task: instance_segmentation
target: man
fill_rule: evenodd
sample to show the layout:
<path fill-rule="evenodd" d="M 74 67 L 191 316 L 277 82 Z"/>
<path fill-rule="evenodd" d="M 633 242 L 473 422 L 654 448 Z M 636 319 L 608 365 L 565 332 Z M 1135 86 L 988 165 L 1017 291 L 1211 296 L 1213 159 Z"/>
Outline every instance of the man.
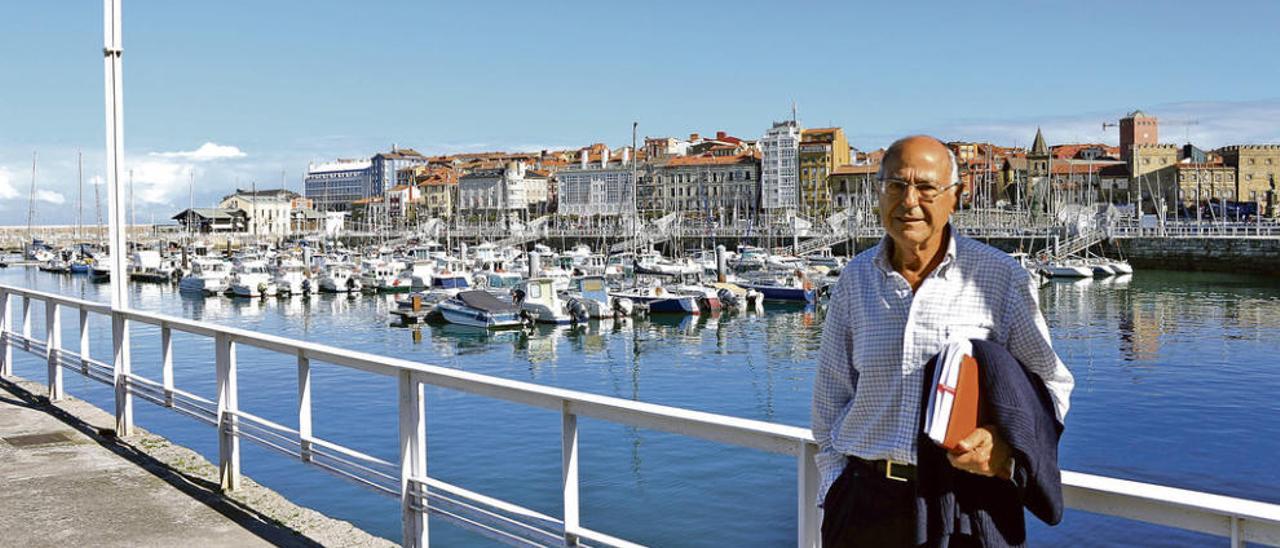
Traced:
<path fill-rule="evenodd" d="M 1059 423 L 1065 417 L 1074 380 L 1051 346 L 1048 330 L 1038 308 L 1036 290 L 1027 272 L 1003 252 L 954 233 L 949 223 L 963 190 L 954 156 L 944 144 L 929 136 L 911 136 L 895 142 L 885 153 L 880 171 L 880 217 L 887 236 L 878 245 L 856 256 L 844 270 L 832 294 L 824 326 L 813 400 L 812 429 L 819 446 L 820 493 L 824 498 L 824 543 L 878 546 L 916 545 L 920 540 L 916 521 L 915 470 L 924 367 L 949 339 L 989 339 L 1003 346 L 1047 386 Z M 961 442 L 964 454 L 947 456 L 954 468 L 978 475 L 1010 478 L 1013 465 L 1008 446 L 993 426 L 981 427 Z M 951 545 L 964 545 L 974 539 L 951 537 Z M 839 509 L 830 504 L 839 497 Z"/>

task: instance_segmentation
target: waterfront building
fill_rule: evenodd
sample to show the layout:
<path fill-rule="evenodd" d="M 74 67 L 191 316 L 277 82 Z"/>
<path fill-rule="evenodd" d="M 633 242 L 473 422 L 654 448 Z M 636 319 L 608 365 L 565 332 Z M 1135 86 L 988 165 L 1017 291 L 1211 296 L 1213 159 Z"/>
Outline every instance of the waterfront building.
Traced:
<path fill-rule="evenodd" d="M 1236 194 L 1238 200 L 1261 204 L 1259 211 L 1266 211 L 1268 204 L 1275 204 L 1277 198 L 1275 194 L 1277 181 L 1280 181 L 1280 145 L 1233 145 L 1217 149 L 1215 153 L 1220 156 L 1224 164 L 1235 169 L 1237 186 Z M 1267 215 L 1274 216 L 1274 211 Z"/>
<path fill-rule="evenodd" d="M 1071 144 L 1058 144 L 1051 147 L 1051 154 L 1055 160 L 1120 160 L 1119 147 L 1110 146 L 1100 143 L 1073 143 Z"/>
<path fill-rule="evenodd" d="M 1154 145 L 1159 142 L 1158 119 L 1139 110 L 1135 110 L 1119 121 L 1119 151 L 1122 159 L 1127 160 L 1131 159 L 1134 146 Z"/>
<path fill-rule="evenodd" d="M 799 173 L 798 157 L 801 134 L 799 124 L 793 120 L 781 122 L 775 122 L 760 141 L 762 155 L 761 172 L 761 208 L 768 210 L 794 210 L 798 207 Z"/>
<path fill-rule="evenodd" d="M 355 200 L 349 204 L 348 211 L 353 222 L 363 226 L 362 228 L 371 230 L 385 225 L 387 218 L 387 202 L 383 196 L 373 196 Z"/>
<path fill-rule="evenodd" d="M 646 137 L 644 143 L 643 149 L 647 158 L 654 160 L 685 155 L 688 149 L 689 143 L 670 137 Z"/>
<path fill-rule="evenodd" d="M 316 210 L 312 208 L 295 208 L 290 212 L 291 224 L 291 232 L 295 234 L 314 232 L 324 230 L 326 217 L 325 213 Z"/>
<path fill-rule="evenodd" d="M 429 159 L 411 148 L 399 148 L 393 145 L 390 152 L 375 154 L 370 161 L 370 186 L 364 197 L 384 194 L 388 189 L 398 184 L 397 178 L 401 170 L 412 166 L 429 164 Z"/>
<path fill-rule="evenodd" d="M 314 208 L 323 211 L 340 211 L 348 209 L 353 201 L 370 196 L 372 175 L 371 170 L 372 162 L 368 160 L 356 160 L 340 159 L 334 162 L 314 163 L 308 164 L 308 172 L 304 179 L 304 193 L 307 198 L 314 201 Z"/>
<path fill-rule="evenodd" d="M 1073 159 L 1062 159 L 1051 162 L 1050 171 L 1050 179 L 1055 195 L 1069 203 L 1085 204 L 1097 201 L 1105 201 L 1102 191 L 1102 171 L 1105 167 L 1115 165 L 1124 165 L 1123 161 L 1113 160 L 1085 161 Z"/>
<path fill-rule="evenodd" d="M 247 226 L 247 215 L 243 210 L 237 209 L 215 208 L 191 208 L 174 215 L 171 219 L 177 221 L 183 226 L 185 231 L 197 234 L 226 233 L 243 232 Z"/>
<path fill-rule="evenodd" d="M 251 234 L 258 236 L 270 236 L 275 237 L 288 235 L 291 229 L 292 211 L 298 197 L 296 193 L 283 189 L 248 191 L 238 189 L 235 193 L 223 197 L 219 203 L 218 208 L 227 210 L 238 209 L 246 213 L 248 223 L 246 230 Z"/>
<path fill-rule="evenodd" d="M 1131 204 L 1136 196 L 1130 191 L 1134 188 L 1131 184 L 1131 176 L 1128 165 L 1123 162 L 1103 166 L 1098 172 L 1100 200 L 1116 205 Z"/>
<path fill-rule="evenodd" d="M 1129 147 L 1128 167 L 1132 178 L 1131 183 L 1140 199 L 1143 213 L 1156 213 L 1161 211 L 1176 212 L 1177 200 L 1169 198 L 1176 195 L 1176 175 L 1172 170 L 1178 159 L 1178 146 L 1170 144 L 1135 144 Z"/>
<path fill-rule="evenodd" d="M 850 207 L 855 207 L 857 211 L 869 211 L 878 206 L 879 186 L 878 175 L 880 164 L 878 163 L 848 164 L 837 167 L 829 176 L 828 184 L 831 190 L 834 207 L 837 212 Z"/>
<path fill-rule="evenodd" d="M 651 164 L 642 183 L 641 209 L 659 214 L 674 211 L 698 211 L 722 221 L 732 220 L 755 213 L 759 204 L 760 159 L 756 153 L 746 153 L 733 156 L 716 156 L 708 152 L 698 156 L 677 157 Z"/>
<path fill-rule="evenodd" d="M 430 164 L 413 166 L 400 170 L 397 177 L 399 184 L 416 186 L 421 196 L 418 202 L 419 214 L 434 218 L 447 218 L 453 215 L 457 196 L 458 170 L 453 167 L 455 162 L 452 158 L 439 157 L 432 158 Z"/>
<path fill-rule="evenodd" d="M 799 194 L 800 210 L 810 217 L 825 218 L 832 213 L 832 203 L 831 190 L 828 185 L 828 176 L 838 167 L 850 163 L 850 150 L 842 127 L 802 129 L 798 153 L 799 175 Z"/>
<path fill-rule="evenodd" d="M 396 221 L 412 220 L 416 214 L 417 206 L 421 204 L 422 194 L 417 186 L 412 184 L 401 184 L 390 189 L 385 195 L 387 214 L 391 220 Z"/>
<path fill-rule="evenodd" d="M 556 205 L 558 213 L 565 215 L 586 216 L 615 216 L 634 212 L 636 195 L 631 163 L 626 148 L 619 159 L 612 161 L 609 149 L 601 144 L 599 149 L 594 147 L 581 150 L 577 153 L 578 164 L 556 172 Z M 594 156 L 599 158 L 592 162 L 593 150 L 598 150 Z"/>
<path fill-rule="evenodd" d="M 1193 208 L 1198 204 L 1205 205 L 1212 202 L 1237 201 L 1238 183 L 1236 176 L 1236 169 L 1222 163 L 1200 163 L 1187 161 L 1176 164 L 1172 169 L 1172 179 L 1176 181 L 1176 187 L 1171 187 L 1175 194 L 1165 197 L 1170 204 L 1180 204 L 1184 207 Z"/>
<path fill-rule="evenodd" d="M 526 162 L 512 160 L 501 168 L 477 170 L 458 178 L 459 209 L 465 213 L 485 213 L 497 211 L 543 213 L 547 211 L 550 194 L 550 175 L 546 172 L 530 169 Z"/>

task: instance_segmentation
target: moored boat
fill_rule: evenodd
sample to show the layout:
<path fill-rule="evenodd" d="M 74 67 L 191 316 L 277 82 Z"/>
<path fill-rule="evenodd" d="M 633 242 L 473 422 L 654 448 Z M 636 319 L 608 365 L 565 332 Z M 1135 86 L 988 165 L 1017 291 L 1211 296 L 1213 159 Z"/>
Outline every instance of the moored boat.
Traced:
<path fill-rule="evenodd" d="M 460 325 L 489 329 L 498 329 L 524 326 L 525 321 L 520 308 L 511 303 L 504 302 L 485 291 L 479 290 L 467 290 L 437 303 L 435 308 L 447 322 Z"/>

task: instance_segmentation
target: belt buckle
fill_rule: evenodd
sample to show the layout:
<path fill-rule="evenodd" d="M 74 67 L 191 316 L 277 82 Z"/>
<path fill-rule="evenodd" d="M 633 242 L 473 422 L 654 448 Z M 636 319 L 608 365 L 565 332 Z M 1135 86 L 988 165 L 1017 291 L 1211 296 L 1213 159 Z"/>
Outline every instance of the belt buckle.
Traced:
<path fill-rule="evenodd" d="M 885 459 L 885 477 L 891 480 L 902 482 L 906 482 L 909 480 L 907 478 L 903 477 L 894 476 L 892 472 L 895 462 L 891 460 Z"/>

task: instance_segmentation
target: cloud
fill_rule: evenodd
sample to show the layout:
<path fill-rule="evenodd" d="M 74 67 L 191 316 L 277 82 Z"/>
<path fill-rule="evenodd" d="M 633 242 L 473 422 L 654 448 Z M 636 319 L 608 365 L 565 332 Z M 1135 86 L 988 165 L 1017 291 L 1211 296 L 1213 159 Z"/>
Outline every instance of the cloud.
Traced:
<path fill-rule="evenodd" d="M 237 147 L 230 145 L 221 145 L 211 142 L 206 142 L 195 150 L 189 151 L 161 152 L 152 152 L 150 156 L 194 161 L 198 162 L 246 157 L 246 153 Z"/>
<path fill-rule="evenodd" d="M 60 193 L 54 191 L 44 190 L 37 190 L 35 194 L 35 199 L 38 201 L 58 205 L 64 204 L 66 201 L 64 196 Z"/>
<path fill-rule="evenodd" d="M 126 164 L 131 173 L 134 190 L 134 201 L 145 204 L 171 204 L 175 197 L 186 192 L 194 165 L 189 163 L 147 159 L 149 160 L 136 160 Z M 121 183 L 128 184 L 127 178 Z"/>
<path fill-rule="evenodd" d="M 8 168 L 0 167 L 0 199 L 12 199 L 18 197 L 19 195 L 18 191 L 14 188 L 12 174 Z"/>

